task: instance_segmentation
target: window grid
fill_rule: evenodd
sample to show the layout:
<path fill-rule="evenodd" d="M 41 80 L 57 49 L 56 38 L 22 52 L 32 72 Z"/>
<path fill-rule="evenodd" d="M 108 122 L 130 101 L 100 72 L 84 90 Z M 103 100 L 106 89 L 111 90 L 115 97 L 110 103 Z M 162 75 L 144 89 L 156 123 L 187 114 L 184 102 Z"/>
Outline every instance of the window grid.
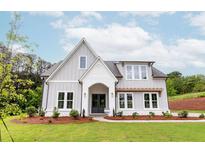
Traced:
<path fill-rule="evenodd" d="M 148 78 L 148 70 L 146 65 L 126 65 L 126 79 L 129 80 L 147 80 Z"/>
<path fill-rule="evenodd" d="M 74 103 L 73 98 L 73 92 L 58 92 L 58 108 L 61 109 L 72 109 L 73 107 L 73 101 Z"/>
<path fill-rule="evenodd" d="M 156 93 L 144 93 L 144 97 L 143 95 L 144 99 L 144 108 L 149 109 L 157 109 L 159 104 L 158 103 L 158 94 Z"/>
<path fill-rule="evenodd" d="M 119 102 L 119 108 L 122 109 L 133 109 L 133 94 L 131 93 L 119 93 L 118 97 L 119 95 L 119 100 L 118 98 Z"/>

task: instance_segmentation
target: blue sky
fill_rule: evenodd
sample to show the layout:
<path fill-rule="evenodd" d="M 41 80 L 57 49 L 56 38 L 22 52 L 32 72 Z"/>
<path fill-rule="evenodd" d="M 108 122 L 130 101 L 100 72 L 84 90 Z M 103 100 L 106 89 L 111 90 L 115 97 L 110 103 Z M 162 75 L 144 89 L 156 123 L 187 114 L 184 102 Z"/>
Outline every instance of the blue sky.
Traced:
<path fill-rule="evenodd" d="M 152 60 L 156 61 L 155 67 L 156 66 L 166 73 L 176 70 L 181 71 L 184 75 L 197 74 L 205 74 L 205 12 L 21 12 L 23 23 L 21 28 L 21 32 L 29 37 L 31 42 L 36 42 L 39 46 L 34 53 L 48 61 L 55 62 L 62 60 L 82 37 L 86 37 L 87 40 L 93 48 L 103 59 L 108 60 Z M 11 19 L 11 12 L 0 12 L 0 40 L 5 41 L 5 35 L 9 28 L 9 22 Z"/>

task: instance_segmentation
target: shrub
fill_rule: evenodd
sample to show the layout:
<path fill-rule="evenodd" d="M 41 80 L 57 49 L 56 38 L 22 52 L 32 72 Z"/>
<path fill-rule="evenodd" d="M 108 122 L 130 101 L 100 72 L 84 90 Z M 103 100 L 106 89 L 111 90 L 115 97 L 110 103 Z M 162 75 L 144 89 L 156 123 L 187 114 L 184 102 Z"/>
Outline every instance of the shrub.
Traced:
<path fill-rule="evenodd" d="M 85 118 L 85 109 L 83 109 L 83 118 Z"/>
<path fill-rule="evenodd" d="M 162 112 L 163 116 L 168 118 L 173 116 L 172 115 L 170 112 L 166 111 L 167 112 Z"/>
<path fill-rule="evenodd" d="M 135 112 L 132 114 L 133 119 L 134 118 L 135 118 L 139 116 L 139 113 Z"/>
<path fill-rule="evenodd" d="M 199 118 L 205 118 L 205 115 L 203 113 L 199 115 Z"/>
<path fill-rule="evenodd" d="M 45 112 L 42 108 L 40 109 L 39 110 L 39 116 L 44 117 L 45 116 Z"/>
<path fill-rule="evenodd" d="M 1 110 L 1 115 L 2 117 L 11 116 L 20 115 L 22 112 L 20 108 L 17 104 L 6 104 L 4 109 Z"/>
<path fill-rule="evenodd" d="M 69 114 L 70 114 L 71 117 L 75 118 L 75 119 L 79 117 L 79 112 L 76 110 L 74 110 L 72 109 Z"/>
<path fill-rule="evenodd" d="M 155 113 L 153 112 L 149 112 L 149 116 L 151 117 L 155 116 Z"/>
<path fill-rule="evenodd" d="M 123 116 L 123 111 L 119 112 L 118 113 L 117 111 L 116 116 L 121 117 Z"/>
<path fill-rule="evenodd" d="M 55 106 L 54 108 L 52 117 L 54 118 L 58 118 L 60 114 L 57 108 Z"/>
<path fill-rule="evenodd" d="M 188 116 L 188 111 L 182 111 L 178 113 L 178 117 L 183 118 L 187 118 Z"/>
<path fill-rule="evenodd" d="M 29 117 L 33 117 L 37 112 L 36 108 L 33 106 L 28 107 L 26 109 L 26 113 L 27 113 Z"/>

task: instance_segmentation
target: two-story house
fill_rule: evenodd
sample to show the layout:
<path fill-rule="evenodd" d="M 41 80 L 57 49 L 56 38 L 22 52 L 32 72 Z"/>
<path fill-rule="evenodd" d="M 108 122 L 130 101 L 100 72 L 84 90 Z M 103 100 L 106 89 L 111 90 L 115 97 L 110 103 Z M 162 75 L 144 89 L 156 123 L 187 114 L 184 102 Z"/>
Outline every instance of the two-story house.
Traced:
<path fill-rule="evenodd" d="M 83 38 L 75 47 L 66 58 L 55 65 L 41 75 L 44 80 L 42 106 L 46 112 L 46 116 L 51 116 L 54 108 L 57 107 L 62 116 L 68 116 L 71 109 L 76 109 L 82 114 L 83 109 L 86 116 L 98 114 L 106 114 L 111 116 L 113 114 L 113 110 L 116 112 L 123 111 L 123 115 L 130 115 L 134 112 L 138 112 L 140 114 L 149 114 L 149 112 L 153 112 L 156 114 L 160 114 L 164 111 L 169 111 L 167 98 L 166 83 L 165 81 L 167 76 L 154 67 L 153 68 L 154 61 L 103 61 L 90 46 L 87 41 Z"/>

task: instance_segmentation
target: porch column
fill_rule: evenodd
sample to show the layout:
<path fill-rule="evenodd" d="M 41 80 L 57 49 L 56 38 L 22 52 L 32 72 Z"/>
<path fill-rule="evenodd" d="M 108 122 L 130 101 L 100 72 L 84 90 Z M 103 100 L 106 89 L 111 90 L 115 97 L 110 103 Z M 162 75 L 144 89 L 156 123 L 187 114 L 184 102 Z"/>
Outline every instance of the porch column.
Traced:
<path fill-rule="evenodd" d="M 82 112 L 84 108 L 85 112 L 85 116 L 88 116 L 89 114 L 88 108 L 88 104 L 89 100 L 88 102 L 89 97 L 89 93 L 88 86 L 83 84 L 82 99 Z"/>
<path fill-rule="evenodd" d="M 115 111 L 115 83 L 114 83 L 110 85 L 109 88 L 109 109 L 110 111 L 108 115 L 111 116 L 113 115 L 113 108 Z"/>

